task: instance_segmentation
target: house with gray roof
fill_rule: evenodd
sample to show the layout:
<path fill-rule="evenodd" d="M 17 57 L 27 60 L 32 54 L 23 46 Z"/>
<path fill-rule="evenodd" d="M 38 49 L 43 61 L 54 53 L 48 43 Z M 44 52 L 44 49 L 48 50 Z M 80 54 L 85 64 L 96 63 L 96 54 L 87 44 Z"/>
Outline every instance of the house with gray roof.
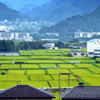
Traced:
<path fill-rule="evenodd" d="M 12 100 L 53 100 L 51 99 L 56 97 L 52 94 L 48 92 L 43 90 L 44 89 L 39 89 L 32 87 L 28 85 L 18 85 L 7 89 L 0 92 L 0 100 L 9 100 L 7 99 Z"/>
<path fill-rule="evenodd" d="M 62 99 L 60 100 L 64 100 L 73 99 L 71 100 L 76 99 L 95 99 L 95 100 L 99 99 L 100 100 L 100 86 L 86 86 L 81 85 L 77 86 L 60 94 L 60 96 Z"/>

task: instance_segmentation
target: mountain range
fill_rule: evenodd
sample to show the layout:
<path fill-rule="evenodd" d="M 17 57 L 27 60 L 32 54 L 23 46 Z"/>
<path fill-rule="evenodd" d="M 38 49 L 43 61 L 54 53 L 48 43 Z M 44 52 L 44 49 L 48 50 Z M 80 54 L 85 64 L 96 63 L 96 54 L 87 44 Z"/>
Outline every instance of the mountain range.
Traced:
<path fill-rule="evenodd" d="M 37 6 L 41 5 L 50 1 L 51 0 L 0 0 L 0 2 L 4 3 L 6 5 L 10 8 L 21 12 L 21 13 L 25 13 L 28 12 L 33 8 Z"/>
<path fill-rule="evenodd" d="M 58 22 L 64 20 L 69 17 L 79 14 L 80 15 L 92 12 L 94 10 L 100 5 L 100 0 L 52 0 L 48 2 L 47 3 L 33 8 L 28 14 L 29 16 L 35 19 L 36 18 L 38 19 L 47 21 L 52 22 Z"/>
<path fill-rule="evenodd" d="M 79 30 L 89 32 L 100 32 L 100 6 L 93 11 L 93 12 L 86 14 L 81 15 L 77 15 L 67 18 L 67 19 L 57 23 L 56 24 L 49 27 L 45 27 L 40 30 L 40 33 L 44 33 L 48 32 L 52 33 L 55 32 L 61 34 L 66 33 L 68 36 L 68 33 L 73 32 L 71 33 L 78 31 Z"/>
<path fill-rule="evenodd" d="M 31 18 L 27 17 L 21 13 L 15 10 L 13 10 L 5 5 L 6 4 L 0 3 L 0 20 L 12 20 L 13 21 L 17 19 L 24 20 L 29 20 Z"/>

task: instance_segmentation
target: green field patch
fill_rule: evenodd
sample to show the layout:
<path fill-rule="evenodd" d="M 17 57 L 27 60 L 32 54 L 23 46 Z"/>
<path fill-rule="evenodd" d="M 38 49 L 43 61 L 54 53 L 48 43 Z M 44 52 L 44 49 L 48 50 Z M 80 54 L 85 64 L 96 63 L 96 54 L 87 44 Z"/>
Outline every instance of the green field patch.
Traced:
<path fill-rule="evenodd" d="M 23 52 L 19 54 L 22 56 L 32 56 L 32 53 L 30 52 Z"/>
<path fill-rule="evenodd" d="M 45 74 L 45 70 L 27 70 L 27 74 L 38 74 L 36 75 L 41 74 Z"/>
<path fill-rule="evenodd" d="M 68 79 L 68 75 L 60 75 L 60 80 L 67 80 Z M 59 76 L 57 75 L 52 75 L 53 79 L 55 80 L 59 80 Z M 69 80 L 75 80 L 77 78 L 75 77 L 71 74 L 69 78 L 71 79 Z"/>
<path fill-rule="evenodd" d="M 0 69 L 19 69 L 20 67 L 20 65 L 18 64 L 2 64 L 2 67 L 1 65 Z"/>
<path fill-rule="evenodd" d="M 0 64 L 7 64 L 7 63 L 11 64 L 14 63 L 10 60 L 0 60 Z"/>
<path fill-rule="evenodd" d="M 54 64 L 39 64 L 41 68 L 56 68 L 58 67 Z"/>
<path fill-rule="evenodd" d="M 7 89 L 17 85 L 17 82 L 16 81 L 12 81 L 6 82 L 8 81 L 4 82 L 6 81 L 0 81 L 0 89 Z"/>
<path fill-rule="evenodd" d="M 21 85 L 28 85 L 32 86 L 36 88 L 46 87 L 46 88 L 50 87 L 47 82 L 48 81 L 21 81 Z"/>
<path fill-rule="evenodd" d="M 100 64 L 93 64 L 95 65 L 99 67 L 100 67 Z"/>
<path fill-rule="evenodd" d="M 16 60 L 16 62 L 21 62 L 28 63 L 32 64 L 30 63 L 38 63 L 36 64 L 42 63 L 46 63 L 44 64 L 51 63 L 65 63 L 61 60 Z"/>
<path fill-rule="evenodd" d="M 65 57 L 66 59 L 71 60 L 91 60 L 91 57 Z"/>
<path fill-rule="evenodd" d="M 90 70 L 97 74 L 100 74 L 100 68 L 89 68 Z"/>
<path fill-rule="evenodd" d="M 74 64 L 80 68 L 94 68 L 96 67 L 92 64 Z"/>
<path fill-rule="evenodd" d="M 71 64 L 59 64 L 57 65 L 61 68 L 76 68 Z"/>
<path fill-rule="evenodd" d="M 79 61 L 81 63 L 95 63 L 95 60 L 63 60 L 67 63 L 70 63 L 72 61 L 76 61 L 74 62 Z"/>
<path fill-rule="evenodd" d="M 62 54 L 58 53 L 41 53 L 37 52 L 39 53 L 34 53 L 35 56 L 60 56 Z"/>
<path fill-rule="evenodd" d="M 31 56 L 32 59 L 50 59 L 50 56 Z"/>
<path fill-rule="evenodd" d="M 91 73 L 86 69 L 70 69 L 71 72 L 75 75 L 91 75 L 93 73 Z"/>
<path fill-rule="evenodd" d="M 9 69 L 8 74 L 25 74 L 25 70 L 10 70 Z"/>
<path fill-rule="evenodd" d="M 21 67 L 24 68 L 38 68 L 40 67 L 36 64 L 21 64 Z"/>
<path fill-rule="evenodd" d="M 67 69 L 47 69 L 48 74 L 54 74 L 65 73 L 69 73 L 71 72 Z"/>
<path fill-rule="evenodd" d="M 30 75 L 31 79 L 31 80 L 35 80 L 39 81 L 42 80 L 40 81 L 48 80 L 52 80 L 51 76 L 49 75 Z"/>
<path fill-rule="evenodd" d="M 8 74 L 6 75 L 0 75 L 0 80 L 7 81 L 15 81 L 28 80 L 27 75 L 21 75 L 13 74 L 15 75 Z"/>
<path fill-rule="evenodd" d="M 100 75 L 87 75 L 85 76 L 80 76 L 84 82 L 88 83 L 90 86 L 100 86 Z"/>
<path fill-rule="evenodd" d="M 59 81 L 49 81 L 49 83 L 51 86 L 52 87 L 56 87 L 57 88 L 58 87 L 59 89 Z M 63 87 L 68 87 L 68 81 L 67 80 L 65 81 L 60 80 L 60 85 L 61 89 Z M 78 85 L 78 82 L 75 80 L 70 80 L 70 87 L 74 87 Z"/>

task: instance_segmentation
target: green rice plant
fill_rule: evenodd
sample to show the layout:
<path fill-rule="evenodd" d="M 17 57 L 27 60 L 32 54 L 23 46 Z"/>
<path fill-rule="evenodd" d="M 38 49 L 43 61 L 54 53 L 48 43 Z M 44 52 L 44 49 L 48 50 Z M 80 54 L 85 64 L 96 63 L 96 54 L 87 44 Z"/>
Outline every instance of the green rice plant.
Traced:
<path fill-rule="evenodd" d="M 60 56 L 62 54 L 58 53 L 34 53 L 35 56 Z"/>
<path fill-rule="evenodd" d="M 54 64 L 39 64 L 41 68 L 56 68 L 58 67 Z"/>
<path fill-rule="evenodd" d="M 93 73 L 89 73 L 91 72 L 86 69 L 70 69 L 71 72 L 75 75 L 91 75 Z"/>
<path fill-rule="evenodd" d="M 71 72 L 67 69 L 47 69 L 48 74 L 54 74 L 65 73 L 69 73 Z"/>
<path fill-rule="evenodd" d="M 32 59 L 50 59 L 50 56 L 31 56 Z"/>
<path fill-rule="evenodd" d="M 85 76 L 80 76 L 84 82 L 89 84 L 91 86 L 100 86 L 100 75 L 85 75 L 87 76 L 83 75 Z"/>
<path fill-rule="evenodd" d="M 7 89 L 17 85 L 17 82 L 15 81 L 7 81 L 9 82 L 5 81 L 0 81 L 0 89 Z"/>
<path fill-rule="evenodd" d="M 14 63 L 10 60 L 0 60 L 0 64 L 11 64 Z"/>
<path fill-rule="evenodd" d="M 71 64 L 59 64 L 57 65 L 61 68 L 76 68 Z"/>
<path fill-rule="evenodd" d="M 21 64 L 21 68 L 38 68 L 40 67 L 36 64 Z"/>
<path fill-rule="evenodd" d="M 20 65 L 18 64 L 2 64 L 2 67 L 1 65 L 0 69 L 19 69 L 20 67 Z"/>
<path fill-rule="evenodd" d="M 60 75 L 60 80 L 67 80 L 68 79 L 68 75 Z M 59 75 L 50 75 L 52 76 L 54 80 L 59 80 Z M 71 79 L 69 80 L 75 80 L 77 78 L 71 74 L 69 78 Z"/>
<path fill-rule="evenodd" d="M 8 74 L 25 74 L 25 70 L 10 70 L 9 69 Z"/>
<path fill-rule="evenodd" d="M 92 60 L 91 57 L 65 57 L 66 59 L 71 60 Z"/>
<path fill-rule="evenodd" d="M 92 64 L 74 64 L 80 68 L 94 68 L 96 67 Z"/>
<path fill-rule="evenodd" d="M 15 74 L 11 75 L 13 74 L 8 74 L 6 75 L 0 75 L 0 80 L 5 81 L 15 81 L 28 80 L 27 75 L 23 75 L 21 74 L 19 75 Z"/>
<path fill-rule="evenodd" d="M 41 74 L 45 74 L 45 70 L 27 70 L 27 73 L 28 75 L 33 74 L 38 74 L 36 75 Z"/>
<path fill-rule="evenodd" d="M 22 56 L 32 56 L 32 53 L 29 52 L 25 53 L 27 52 L 23 52 L 19 54 Z"/>
<path fill-rule="evenodd" d="M 97 74 L 100 74 L 100 68 L 89 68 L 90 70 Z"/>
<path fill-rule="evenodd" d="M 35 80 L 40 81 L 44 81 L 45 79 L 45 81 L 49 80 L 53 80 L 52 79 L 50 75 L 30 75 L 32 81 L 33 80 L 37 81 Z"/>
<path fill-rule="evenodd" d="M 49 88 L 50 87 L 47 82 L 48 81 L 21 81 L 21 85 L 28 85 L 32 86 L 36 88 L 40 88 L 42 87 Z"/>
<path fill-rule="evenodd" d="M 36 64 L 42 63 L 40 64 L 45 63 L 45 64 L 50 63 L 65 63 L 61 60 L 16 60 L 16 62 L 21 62 L 28 63 L 32 64 L 30 63 L 38 63 Z"/>
<path fill-rule="evenodd" d="M 100 67 L 100 64 L 95 64 L 97 63 L 93 64 L 97 66 Z"/>
<path fill-rule="evenodd" d="M 53 87 L 56 88 L 54 87 L 58 88 L 57 87 L 59 88 L 59 81 L 49 81 L 49 83 L 53 89 Z M 60 80 L 60 86 L 61 88 L 66 87 L 68 87 L 68 81 L 64 81 Z M 78 82 L 75 80 L 70 80 L 70 87 L 74 87 L 78 85 Z"/>
<path fill-rule="evenodd" d="M 64 60 L 66 63 L 70 63 L 72 61 L 79 61 L 81 63 L 95 63 L 95 60 Z"/>

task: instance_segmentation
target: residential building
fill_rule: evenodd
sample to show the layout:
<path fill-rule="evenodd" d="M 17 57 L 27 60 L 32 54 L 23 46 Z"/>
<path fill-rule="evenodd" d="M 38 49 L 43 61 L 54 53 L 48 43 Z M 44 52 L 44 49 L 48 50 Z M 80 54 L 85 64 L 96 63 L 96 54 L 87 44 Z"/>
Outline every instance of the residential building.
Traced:
<path fill-rule="evenodd" d="M 79 32 L 75 32 L 75 38 L 79 38 L 83 37 L 88 38 L 92 37 L 94 35 L 93 32 L 87 32 L 77 31 Z"/>
<path fill-rule="evenodd" d="M 42 47 L 45 47 L 47 49 L 52 49 L 56 46 L 55 45 L 54 43 L 46 43 L 42 45 L 44 46 Z"/>
<path fill-rule="evenodd" d="M 4 32 L 0 32 L 0 40 L 7 40 L 20 41 L 33 41 L 33 37 L 29 34 L 31 33 L 16 33 Z"/>
<path fill-rule="evenodd" d="M 70 54 L 71 55 L 74 57 L 85 57 L 86 55 L 84 51 L 71 51 Z"/>
<path fill-rule="evenodd" d="M 99 56 L 100 58 L 100 39 L 93 39 L 88 41 L 87 42 L 87 52 L 88 56 L 92 57 L 95 56 Z"/>
<path fill-rule="evenodd" d="M 96 99 L 100 100 L 100 86 L 84 86 L 83 83 L 79 83 L 80 85 L 75 87 L 60 94 L 60 96 L 62 99 L 60 100 L 69 100 L 69 99 L 73 100 L 77 99 L 75 100 L 84 99 L 82 100 L 87 99 L 93 99 L 98 100 Z"/>
<path fill-rule="evenodd" d="M 0 93 L 0 100 L 53 100 L 51 99 L 56 97 L 52 94 L 48 92 L 43 90 L 44 89 L 38 89 L 28 85 L 19 85 L 12 87 L 5 90 L 2 90 Z"/>

